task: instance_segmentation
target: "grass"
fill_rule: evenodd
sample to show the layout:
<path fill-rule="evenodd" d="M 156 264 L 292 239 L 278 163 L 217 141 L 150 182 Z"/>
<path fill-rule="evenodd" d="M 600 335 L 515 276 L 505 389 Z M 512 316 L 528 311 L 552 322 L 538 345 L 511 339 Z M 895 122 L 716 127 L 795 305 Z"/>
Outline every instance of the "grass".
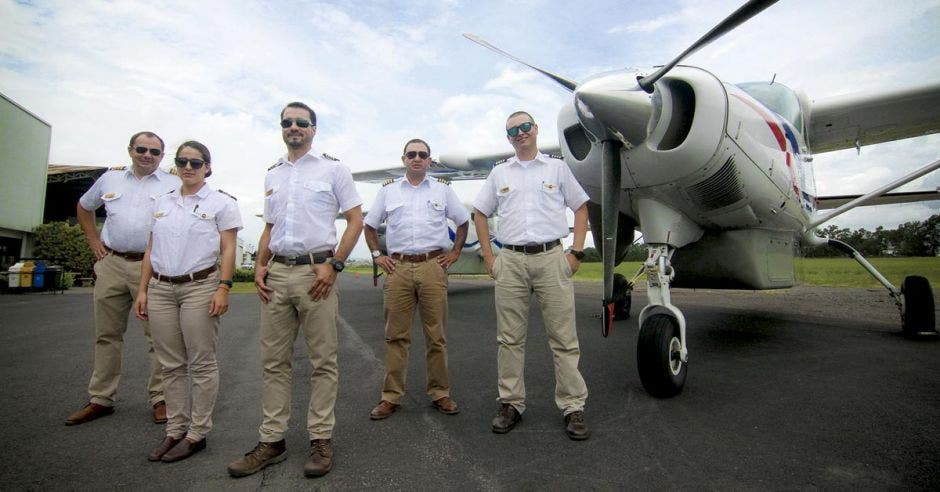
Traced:
<path fill-rule="evenodd" d="M 854 260 L 847 258 L 797 258 L 795 262 L 797 282 L 801 284 L 818 286 L 876 288 L 882 286 Z M 918 257 L 916 258 L 874 258 L 868 260 L 891 282 L 898 288 L 906 275 L 918 275 L 926 277 L 935 289 L 940 285 L 940 258 L 932 257 Z M 602 267 L 600 263 L 584 263 L 574 277 L 576 281 L 600 281 L 602 277 Z M 625 262 L 618 266 L 615 271 L 631 279 L 641 266 L 641 262 Z M 239 282 L 232 288 L 233 293 L 255 292 L 253 283 Z M 371 276 L 373 270 L 368 266 L 355 266 L 346 270 L 353 274 Z"/>

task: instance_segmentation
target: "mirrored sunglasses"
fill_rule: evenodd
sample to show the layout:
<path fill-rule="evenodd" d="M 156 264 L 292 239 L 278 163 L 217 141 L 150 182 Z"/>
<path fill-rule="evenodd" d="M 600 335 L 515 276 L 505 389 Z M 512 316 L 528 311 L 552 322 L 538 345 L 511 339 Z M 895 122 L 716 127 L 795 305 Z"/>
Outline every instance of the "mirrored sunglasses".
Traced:
<path fill-rule="evenodd" d="M 529 133 L 532 129 L 534 125 L 530 122 L 526 122 L 516 126 L 506 129 L 508 136 L 513 137 L 517 136 L 520 131 L 524 133 Z"/>

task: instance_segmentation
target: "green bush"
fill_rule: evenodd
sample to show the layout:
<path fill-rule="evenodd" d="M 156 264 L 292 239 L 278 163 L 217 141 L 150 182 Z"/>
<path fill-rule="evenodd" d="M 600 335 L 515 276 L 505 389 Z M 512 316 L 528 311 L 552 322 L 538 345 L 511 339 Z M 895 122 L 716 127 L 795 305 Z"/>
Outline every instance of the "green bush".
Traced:
<path fill-rule="evenodd" d="M 39 226 L 34 229 L 34 257 L 38 258 L 47 259 L 63 266 L 66 271 L 79 273 L 83 276 L 91 276 L 95 261 L 95 256 L 87 245 L 81 228 L 77 225 L 70 225 L 65 222 L 50 222 Z"/>
<path fill-rule="evenodd" d="M 242 268 L 236 268 L 233 278 L 233 282 L 254 282 L 254 275 L 255 273 L 253 268 L 248 269 Z"/>

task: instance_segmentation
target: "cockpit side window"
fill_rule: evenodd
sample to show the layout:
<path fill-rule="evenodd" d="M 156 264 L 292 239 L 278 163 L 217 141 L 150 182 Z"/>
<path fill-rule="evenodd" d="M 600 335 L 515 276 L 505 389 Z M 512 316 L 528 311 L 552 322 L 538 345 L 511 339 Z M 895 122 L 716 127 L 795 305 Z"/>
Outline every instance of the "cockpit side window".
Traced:
<path fill-rule="evenodd" d="M 757 82 L 744 83 L 735 85 L 768 108 L 775 112 L 788 121 L 792 126 L 800 131 L 803 131 L 803 114 L 799 99 L 793 90 L 781 83 Z"/>

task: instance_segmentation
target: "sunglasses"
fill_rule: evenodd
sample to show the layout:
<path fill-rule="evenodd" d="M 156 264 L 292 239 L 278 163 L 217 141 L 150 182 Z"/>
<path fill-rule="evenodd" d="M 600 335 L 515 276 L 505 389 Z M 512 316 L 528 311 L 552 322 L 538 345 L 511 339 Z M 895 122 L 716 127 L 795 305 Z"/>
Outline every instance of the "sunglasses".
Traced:
<path fill-rule="evenodd" d="M 429 157 L 429 153 L 424 151 L 409 151 L 404 154 L 404 156 L 408 159 L 414 159 L 416 156 L 423 160 L 423 159 L 427 159 Z"/>
<path fill-rule="evenodd" d="M 311 126 L 311 121 L 304 119 L 294 119 L 284 118 L 280 123 L 281 127 L 285 129 L 290 128 L 294 124 L 301 128 L 307 128 Z"/>
<path fill-rule="evenodd" d="M 161 155 L 163 151 L 161 149 L 142 147 L 144 146 L 139 146 L 134 148 L 135 153 L 143 155 L 149 152 L 153 156 L 157 156 Z"/>
<path fill-rule="evenodd" d="M 175 165 L 180 168 L 185 168 L 188 163 L 192 169 L 195 170 L 201 169 L 206 162 L 202 160 L 198 159 L 189 159 L 181 157 L 177 157 L 175 160 Z"/>
<path fill-rule="evenodd" d="M 534 124 L 530 122 L 526 122 L 517 126 L 509 128 L 506 131 L 509 137 L 514 137 L 518 135 L 520 131 L 524 133 L 528 133 L 533 129 Z"/>

